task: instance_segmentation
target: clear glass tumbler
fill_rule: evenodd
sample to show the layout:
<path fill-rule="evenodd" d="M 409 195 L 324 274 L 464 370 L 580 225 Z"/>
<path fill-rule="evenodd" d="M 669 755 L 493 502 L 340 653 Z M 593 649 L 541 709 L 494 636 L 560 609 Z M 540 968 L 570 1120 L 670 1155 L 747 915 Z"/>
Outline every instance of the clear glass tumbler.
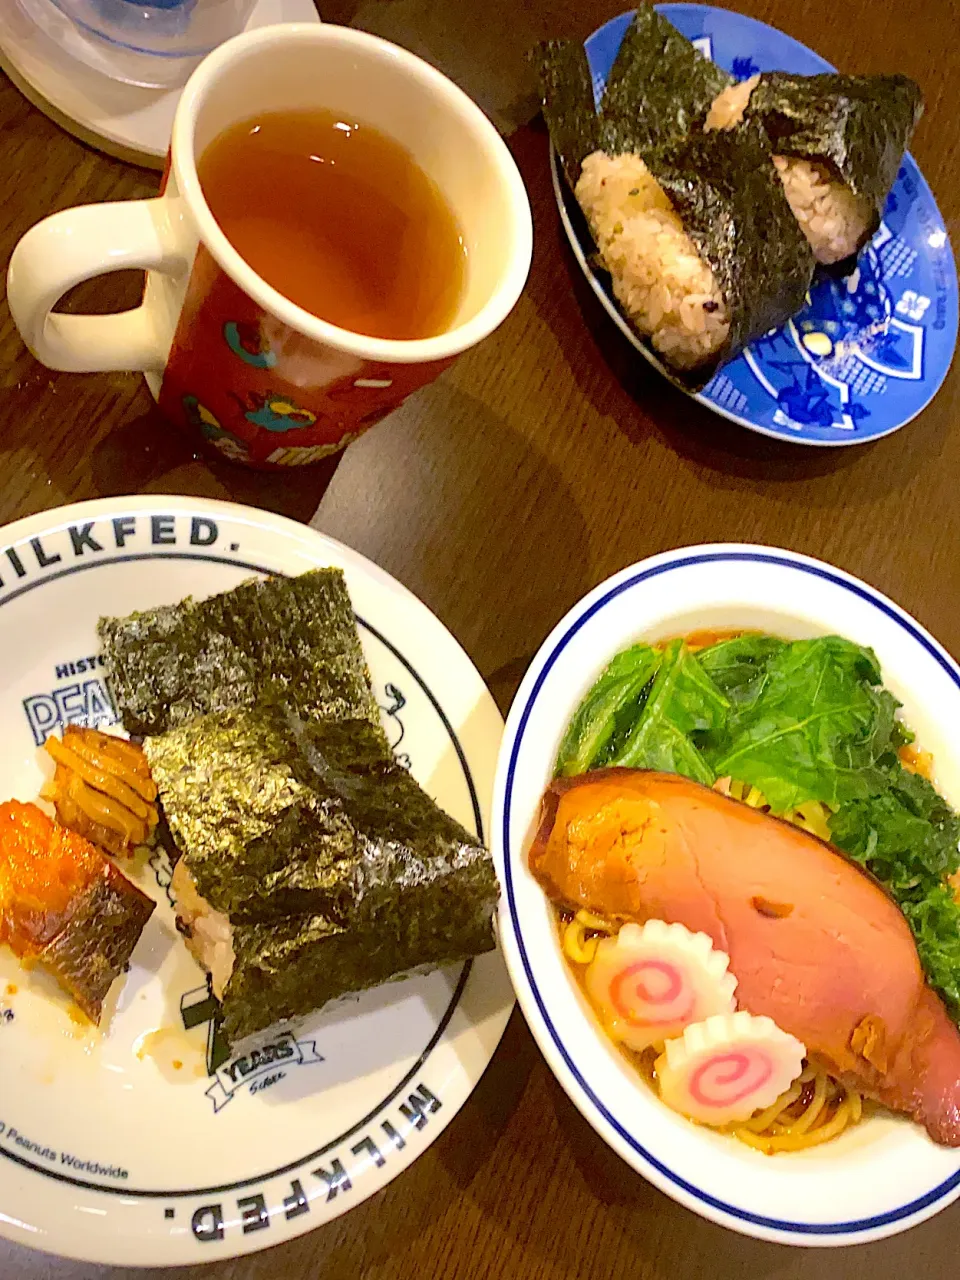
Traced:
<path fill-rule="evenodd" d="M 200 60 L 217 45 L 242 30 L 257 0 L 18 0 L 22 9 L 70 54 L 102 73 L 131 84 L 149 87 L 172 87 L 183 83 Z"/>

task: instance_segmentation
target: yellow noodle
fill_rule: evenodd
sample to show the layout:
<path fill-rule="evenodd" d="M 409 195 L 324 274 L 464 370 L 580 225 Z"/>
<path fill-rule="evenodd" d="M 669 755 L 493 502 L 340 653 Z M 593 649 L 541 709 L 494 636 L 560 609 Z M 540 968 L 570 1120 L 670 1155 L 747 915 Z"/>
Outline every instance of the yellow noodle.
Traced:
<path fill-rule="evenodd" d="M 766 1138 L 766 1150 L 771 1154 L 780 1151 L 795 1151 L 807 1149 L 823 1144 L 840 1135 L 847 1127 L 850 1122 L 852 1112 L 849 1100 L 845 1099 L 839 1106 L 832 1119 L 827 1123 L 807 1132 L 796 1134 L 788 1129 L 781 1133 Z"/>
<path fill-rule="evenodd" d="M 811 801 L 794 810 L 783 813 L 783 818 L 822 839 L 829 840 L 830 836 L 828 823 L 831 812 L 828 806 L 820 802 Z M 753 808 L 767 812 L 771 809 L 761 790 L 753 785 L 736 780 L 731 780 L 727 794 Z"/>
<path fill-rule="evenodd" d="M 826 806 L 818 802 L 812 802 L 788 815 L 789 820 L 822 840 L 829 841 L 830 835 L 828 820 L 831 812 Z"/>
<path fill-rule="evenodd" d="M 745 1129 L 757 1134 L 761 1134 L 771 1126 L 785 1110 L 799 1099 L 802 1091 L 802 1085 L 799 1079 L 787 1089 L 771 1106 L 760 1112 L 738 1128 Z"/>
<path fill-rule="evenodd" d="M 809 1066 L 803 1075 L 815 1080 L 814 1098 L 798 1118 L 789 1114 L 800 1092 L 793 1096 L 790 1089 L 769 1108 L 733 1131 L 740 1141 L 770 1156 L 778 1152 L 802 1150 L 820 1145 L 837 1136 L 862 1117 L 862 1098 L 858 1092 L 844 1089 L 823 1070 L 813 1068 L 813 1076 L 808 1075 Z M 839 1103 L 827 1096 L 832 1092 L 843 1095 Z M 804 1080 L 802 1075 L 794 1088 Z"/>
<path fill-rule="evenodd" d="M 816 1079 L 813 1098 L 803 1114 L 790 1125 L 790 1133 L 801 1134 L 811 1129 L 819 1118 L 827 1102 L 828 1082 L 825 1073 L 818 1073 Z"/>
<path fill-rule="evenodd" d="M 772 1137 L 769 1133 L 759 1134 L 742 1127 L 734 1131 L 736 1138 L 741 1142 L 757 1150 L 766 1155 L 773 1154 L 770 1144 Z"/>
<path fill-rule="evenodd" d="M 574 919 L 564 927 L 562 944 L 564 952 L 570 961 L 579 965 L 586 965 L 592 962 L 595 956 L 598 944 L 598 937 L 586 938 L 584 929 L 578 920 Z"/>
<path fill-rule="evenodd" d="M 575 919 L 586 929 L 592 930 L 606 934 L 611 934 L 611 926 L 606 920 L 592 913 L 585 909 L 580 909 L 576 914 Z"/>

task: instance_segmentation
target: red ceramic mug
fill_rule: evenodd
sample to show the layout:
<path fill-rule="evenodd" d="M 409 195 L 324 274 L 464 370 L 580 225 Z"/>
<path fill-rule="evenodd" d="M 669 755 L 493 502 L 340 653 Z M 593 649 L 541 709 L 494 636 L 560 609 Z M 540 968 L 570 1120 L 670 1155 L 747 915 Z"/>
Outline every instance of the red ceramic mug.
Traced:
<path fill-rule="evenodd" d="M 372 35 L 335 26 L 288 24 L 242 33 L 210 54 L 190 78 L 177 109 L 164 191 L 157 199 L 85 206 L 56 213 L 27 232 L 13 252 L 8 273 L 8 301 L 26 346 L 48 367 L 70 371 L 141 370 L 165 414 L 238 463 L 270 468 L 313 463 L 342 448 L 497 327 L 513 307 L 525 283 L 531 257 L 532 229 L 527 193 L 507 147 L 479 108 L 449 80 L 417 57 Z M 325 322 L 288 300 L 253 271 L 224 236 L 206 204 L 197 175 L 196 157 L 226 128 L 257 113 L 298 108 L 329 108 L 356 116 L 402 144 L 441 190 L 459 222 L 467 251 L 467 277 L 459 309 L 449 328 L 438 336 L 415 340 L 386 340 L 359 335 Z M 53 314 L 58 299 L 73 285 L 102 273 L 133 267 L 147 271 L 143 305 L 132 311 L 106 317 Z M 251 190 L 251 200 L 270 200 L 271 193 Z"/>

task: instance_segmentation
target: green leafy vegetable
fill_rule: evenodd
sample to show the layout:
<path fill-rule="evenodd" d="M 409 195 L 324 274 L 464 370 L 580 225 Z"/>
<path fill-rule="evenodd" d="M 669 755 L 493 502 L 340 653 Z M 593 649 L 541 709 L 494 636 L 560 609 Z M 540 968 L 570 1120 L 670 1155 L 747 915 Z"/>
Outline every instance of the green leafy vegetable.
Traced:
<path fill-rule="evenodd" d="M 755 700 L 771 659 L 786 647 L 786 642 L 775 637 L 758 633 L 745 633 L 730 639 L 718 642 L 696 655 L 701 666 L 725 696 L 735 705 Z"/>
<path fill-rule="evenodd" d="M 914 934 L 922 967 L 931 986 L 945 1001 L 954 1019 L 960 1022 L 960 907 L 948 886 L 938 885 L 915 901 L 901 901 L 900 905 Z"/>
<path fill-rule="evenodd" d="M 694 655 L 681 640 L 669 642 L 663 651 L 660 667 L 638 722 L 610 763 L 616 765 L 657 769 L 679 773 L 710 785 L 716 776 L 690 737 L 693 733 L 719 729 L 730 711 L 730 703 L 704 671 Z"/>
<path fill-rule="evenodd" d="M 883 883 L 902 910 L 915 935 L 921 962 L 931 986 L 945 998 L 955 1017 L 960 1013 L 960 908 L 945 880 L 960 868 L 960 819 L 925 777 L 906 771 L 895 758 L 887 767 L 888 790 L 867 800 L 844 805 L 829 821 L 832 842 L 866 867 Z"/>
<path fill-rule="evenodd" d="M 615 734 L 619 723 L 625 719 L 632 724 L 642 706 L 648 686 L 659 668 L 661 657 L 649 644 L 639 644 L 617 655 L 607 667 L 581 703 L 569 726 L 559 749 L 556 767 L 556 773 L 568 776 L 583 773 L 596 764 Z"/>
<path fill-rule="evenodd" d="M 770 660 L 753 698 L 741 703 L 728 724 L 725 738 L 710 752 L 710 762 L 718 776 L 730 776 L 759 787 L 774 812 L 783 814 L 813 800 L 833 807 L 883 791 L 886 781 L 875 760 L 889 747 L 898 703 L 889 692 L 879 687 L 880 670 L 873 652 L 835 635 L 788 644 Z"/>
<path fill-rule="evenodd" d="M 899 897 L 919 888 L 939 884 L 960 867 L 960 819 L 940 796 L 929 781 L 906 770 L 897 762 L 886 768 L 887 787 L 882 793 L 865 800 L 844 805 L 830 820 L 831 837 L 839 847 L 865 865 Z"/>

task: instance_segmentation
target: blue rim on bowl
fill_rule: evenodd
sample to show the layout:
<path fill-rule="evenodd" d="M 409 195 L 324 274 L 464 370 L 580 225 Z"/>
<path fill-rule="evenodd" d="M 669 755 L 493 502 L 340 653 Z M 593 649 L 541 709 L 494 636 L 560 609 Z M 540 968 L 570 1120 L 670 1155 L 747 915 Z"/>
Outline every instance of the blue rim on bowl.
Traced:
<path fill-rule="evenodd" d="M 956 268 L 944 222 L 929 187 L 908 152 L 889 200 L 883 225 L 859 259 L 856 287 L 824 277 L 815 282 L 807 308 L 781 329 L 766 335 L 721 369 L 695 399 L 718 414 L 760 434 L 809 445 L 833 447 L 862 443 L 889 435 L 915 418 L 936 395 L 951 365 L 958 331 L 958 290 Z M 753 18 L 708 5 L 667 2 L 656 8 L 704 53 L 742 80 L 760 70 L 782 69 L 808 75 L 835 69 L 829 63 L 789 36 Z M 664 367 L 618 311 L 604 277 L 590 265 L 593 246 L 575 201 L 551 156 L 553 186 L 564 229 L 579 265 L 599 301 L 629 342 L 662 373 Z M 632 16 L 632 11 L 609 20 L 584 43 L 596 93 L 600 93 Z"/>
<path fill-rule="evenodd" d="M 703 1170 L 715 1161 L 714 1134 L 689 1124 L 705 1148 L 692 1159 L 654 1128 L 651 1106 L 662 1107 L 638 1080 L 614 1104 L 602 1093 L 594 1049 L 587 1063 L 582 1034 L 592 1018 L 573 1030 L 563 1019 L 580 1007 L 544 959 L 561 964 L 554 928 L 533 921 L 541 896 L 525 865 L 526 844 L 543 787 L 550 778 L 559 734 L 585 690 L 617 649 L 639 638 L 657 638 L 640 620 L 649 595 L 657 590 L 668 603 L 660 608 L 663 637 L 696 628 L 698 615 L 682 583 L 700 572 L 743 585 L 751 574 L 775 574 L 782 578 L 779 616 L 803 618 L 799 635 L 835 630 L 867 644 L 880 632 L 883 644 L 875 641 L 889 685 L 906 704 L 907 719 L 929 743 L 931 728 L 921 724 L 924 715 L 935 720 L 948 696 L 960 707 L 960 667 L 918 623 L 875 589 L 828 565 L 788 551 L 737 544 L 686 548 L 652 557 L 613 576 L 574 607 L 547 638 L 525 676 L 510 713 L 499 762 L 493 813 L 494 854 L 504 891 L 500 920 L 501 942 L 522 1009 L 552 1069 L 586 1119 L 626 1161 L 669 1195 L 707 1218 L 741 1232 L 784 1243 L 823 1246 L 861 1243 L 900 1232 L 926 1219 L 960 1196 L 960 1153 L 934 1147 L 917 1126 L 891 1118 L 875 1149 L 861 1148 L 853 1154 L 859 1168 L 909 1170 L 870 1212 L 870 1189 L 859 1189 L 855 1212 L 844 1212 L 843 1197 L 827 1193 L 805 1218 L 791 1194 L 782 1198 L 794 1208 L 794 1218 L 748 1202 L 750 1194 L 726 1172 L 711 1180 Z M 925 663 L 927 690 L 914 706 L 896 669 Z M 766 613 L 766 628 L 774 629 L 767 585 L 744 592 L 752 617 Z M 719 615 L 717 588 L 707 586 L 702 625 L 736 625 L 731 615 Z M 960 733 L 953 734 L 953 751 L 941 740 L 934 754 L 937 762 L 960 770 Z M 832 624 L 834 606 L 819 601 L 793 609 L 789 600 L 818 592 L 848 611 Z M 544 709 L 558 701 L 563 705 L 547 710 L 552 729 L 542 737 Z M 772 1158 L 749 1153 L 755 1171 Z M 893 656 L 891 671 L 886 671 L 885 648 Z M 626 618 L 633 611 L 639 616 L 634 628 Z M 594 1025 L 593 1042 L 606 1041 Z M 778 1171 L 789 1167 L 773 1156 Z"/>

